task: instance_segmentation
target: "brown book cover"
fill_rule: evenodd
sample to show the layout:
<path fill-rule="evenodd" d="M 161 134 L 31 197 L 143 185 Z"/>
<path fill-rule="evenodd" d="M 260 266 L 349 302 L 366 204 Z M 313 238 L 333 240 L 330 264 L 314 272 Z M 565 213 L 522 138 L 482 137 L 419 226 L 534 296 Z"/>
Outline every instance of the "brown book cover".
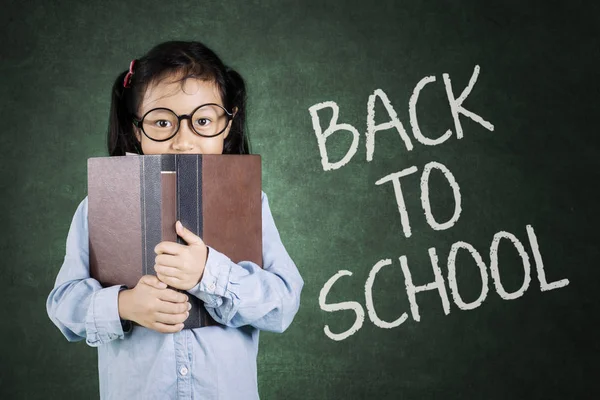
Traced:
<path fill-rule="evenodd" d="M 88 215 L 90 259 L 90 274 L 105 287 L 120 284 L 133 288 L 142 276 L 148 274 L 156 275 L 154 270 L 155 246 L 165 240 L 185 243 L 176 235 L 175 222 L 179 219 L 184 226 L 203 239 L 206 244 L 230 257 L 234 262 L 251 261 L 262 267 L 261 162 L 259 155 L 233 155 L 167 154 L 141 156 L 97 157 L 88 159 Z M 201 301 L 188 294 L 192 307 L 184 328 L 195 328 L 215 324 Z"/>

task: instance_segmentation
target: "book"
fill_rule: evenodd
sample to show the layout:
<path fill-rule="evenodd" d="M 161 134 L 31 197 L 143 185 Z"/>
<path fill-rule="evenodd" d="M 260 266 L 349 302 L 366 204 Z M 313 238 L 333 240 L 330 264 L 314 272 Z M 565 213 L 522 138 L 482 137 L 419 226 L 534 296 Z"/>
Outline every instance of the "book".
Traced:
<path fill-rule="evenodd" d="M 88 159 L 88 211 L 90 274 L 104 286 L 124 285 L 132 289 L 142 276 L 148 274 L 154 275 L 155 246 L 162 241 L 185 243 L 175 232 L 175 221 L 180 220 L 183 226 L 202 238 L 205 244 L 226 255 L 234 262 L 251 261 L 262 267 L 261 160 L 259 155 L 237 155 L 165 154 L 161 155 L 132 155 L 112 157 L 97 157 Z M 184 330 L 217 324 L 204 308 L 204 303 L 194 296 L 188 295 L 192 306 L 189 317 L 184 323 Z"/>

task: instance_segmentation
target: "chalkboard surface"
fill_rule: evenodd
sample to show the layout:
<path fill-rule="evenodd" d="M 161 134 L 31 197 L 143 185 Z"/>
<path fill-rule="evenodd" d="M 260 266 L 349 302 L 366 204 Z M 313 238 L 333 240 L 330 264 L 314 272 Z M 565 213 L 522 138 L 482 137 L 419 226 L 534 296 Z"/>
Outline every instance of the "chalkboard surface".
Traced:
<path fill-rule="evenodd" d="M 1 399 L 94 398 L 98 397 L 97 354 L 83 342 L 69 344 L 47 317 L 45 303 L 62 262 L 67 231 L 76 206 L 86 194 L 86 159 L 106 155 L 105 137 L 110 89 L 115 76 L 152 46 L 166 40 L 202 40 L 245 77 L 249 91 L 248 120 L 252 151 L 263 156 L 263 185 L 283 241 L 305 280 L 300 311 L 285 334 L 262 333 L 258 359 L 260 395 L 265 399 L 598 399 L 599 234 L 598 191 L 600 165 L 598 124 L 600 8 L 597 2 L 565 1 L 216 1 L 167 3 L 163 1 L 44 2 L 40 0 L 6 3 L 0 16 L 2 109 L 0 218 L 2 355 Z"/>

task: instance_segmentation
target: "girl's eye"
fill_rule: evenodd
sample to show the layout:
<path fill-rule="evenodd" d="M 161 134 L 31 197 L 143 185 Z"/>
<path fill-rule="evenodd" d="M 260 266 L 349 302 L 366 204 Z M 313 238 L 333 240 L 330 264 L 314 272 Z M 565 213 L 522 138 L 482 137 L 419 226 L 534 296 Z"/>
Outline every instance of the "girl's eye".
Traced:
<path fill-rule="evenodd" d="M 167 128 L 171 126 L 171 122 L 167 120 L 157 120 L 155 123 L 156 126 L 160 128 Z"/>
<path fill-rule="evenodd" d="M 205 118 L 200 118 L 196 120 L 196 124 L 201 127 L 205 127 L 209 125 L 211 122 L 209 119 Z"/>

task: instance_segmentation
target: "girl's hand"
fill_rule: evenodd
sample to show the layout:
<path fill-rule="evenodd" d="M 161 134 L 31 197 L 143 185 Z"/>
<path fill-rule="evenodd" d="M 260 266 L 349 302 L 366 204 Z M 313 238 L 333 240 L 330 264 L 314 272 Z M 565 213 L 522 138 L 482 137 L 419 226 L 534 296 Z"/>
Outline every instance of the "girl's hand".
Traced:
<path fill-rule="evenodd" d="M 134 288 L 120 291 L 118 297 L 118 308 L 120 317 L 125 320 L 133 321 L 144 327 L 163 333 L 173 333 L 181 331 L 184 326 L 183 322 L 187 319 L 191 306 L 186 295 L 171 289 L 168 289 L 164 283 L 159 281 L 157 277 L 152 275 L 142 276 Z"/>
<path fill-rule="evenodd" d="M 188 244 L 186 245 L 167 241 L 160 242 L 155 248 L 156 257 L 154 267 L 158 278 L 163 282 L 174 288 L 182 290 L 187 290 L 192 288 L 198 284 L 202 277 L 206 262 L 208 253 L 208 249 L 201 238 L 182 226 L 181 222 L 177 221 L 176 226 L 176 233 Z"/>

